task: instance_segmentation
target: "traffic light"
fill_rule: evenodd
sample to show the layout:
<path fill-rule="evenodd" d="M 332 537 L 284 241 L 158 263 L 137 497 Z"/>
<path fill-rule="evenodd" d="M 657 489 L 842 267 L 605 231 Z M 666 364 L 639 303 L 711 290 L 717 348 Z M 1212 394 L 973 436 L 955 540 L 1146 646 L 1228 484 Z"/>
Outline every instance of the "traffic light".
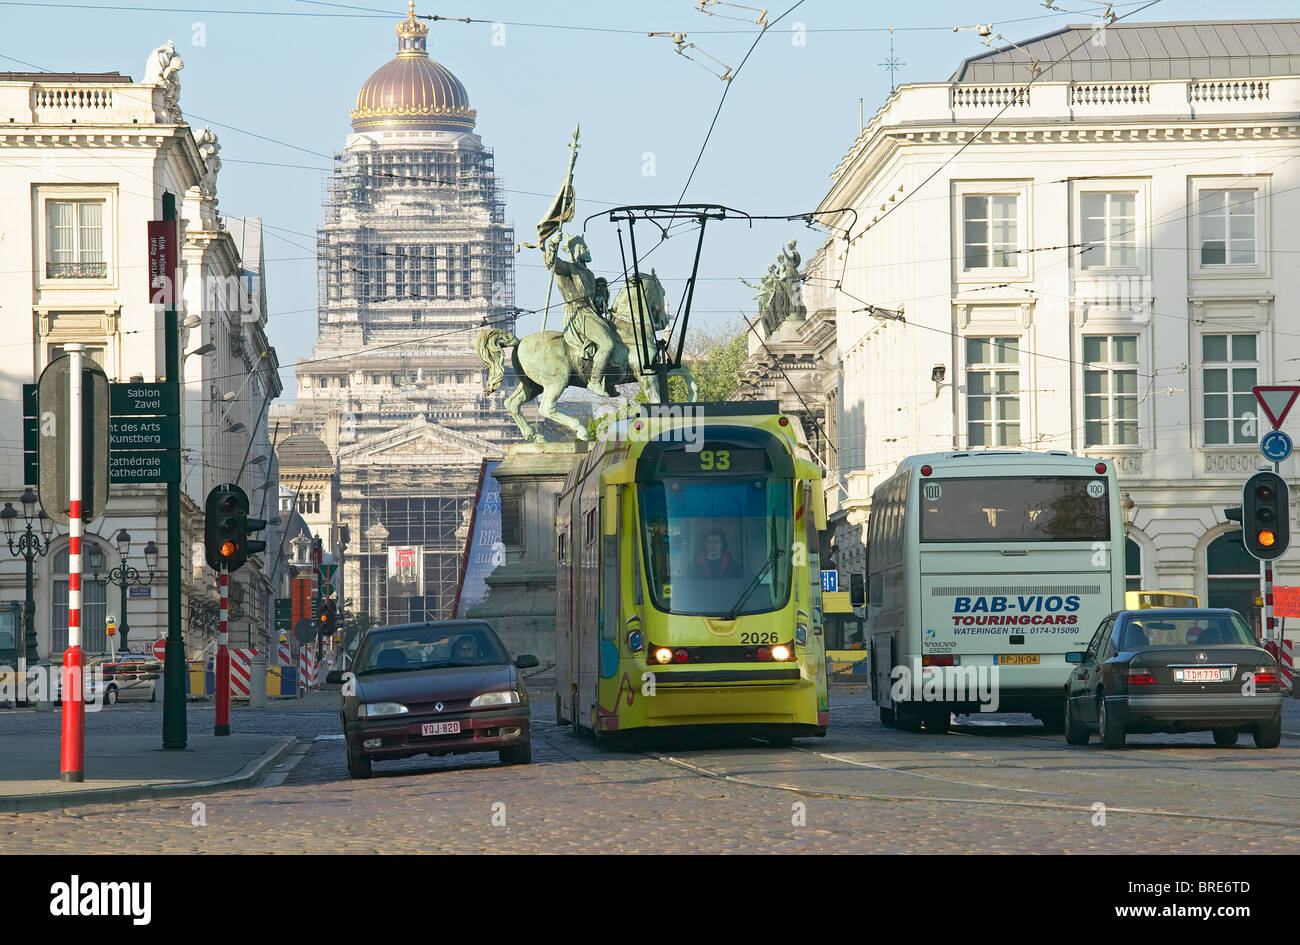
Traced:
<path fill-rule="evenodd" d="M 865 601 L 865 589 L 864 585 L 865 575 L 861 573 L 854 573 L 850 575 L 850 605 L 853 607 L 859 607 L 864 605 Z"/>
<path fill-rule="evenodd" d="M 249 517 L 249 501 L 246 493 L 235 484 L 223 484 L 215 487 L 208 495 L 205 505 L 205 549 L 207 562 L 215 569 L 223 568 L 232 572 L 243 566 L 249 555 L 264 551 L 266 547 L 265 541 L 248 538 L 249 534 L 267 527 L 267 521 Z"/>
<path fill-rule="evenodd" d="M 248 507 L 247 497 L 237 486 L 225 484 L 214 487 L 210 492 L 205 503 L 205 550 L 207 563 L 214 569 L 226 568 L 233 571 L 241 564 L 240 549 L 242 537 L 242 521 Z"/>
<path fill-rule="evenodd" d="M 1254 557 L 1261 560 L 1273 560 L 1283 556 L 1289 545 L 1289 491 L 1286 482 L 1274 472 L 1259 472 L 1247 480 L 1243 492 L 1243 539 L 1246 550 Z"/>
<path fill-rule="evenodd" d="M 337 606 L 334 601 L 328 600 L 323 603 L 318 621 L 319 635 L 323 638 L 332 637 L 337 628 Z"/>

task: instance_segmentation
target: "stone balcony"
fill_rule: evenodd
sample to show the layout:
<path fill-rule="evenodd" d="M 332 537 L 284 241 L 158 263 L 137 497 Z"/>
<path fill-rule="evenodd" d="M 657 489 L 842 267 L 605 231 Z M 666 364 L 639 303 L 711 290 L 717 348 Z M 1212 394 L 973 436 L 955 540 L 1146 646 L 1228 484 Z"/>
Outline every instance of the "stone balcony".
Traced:
<path fill-rule="evenodd" d="M 10 81 L 0 80 L 0 133 L 5 132 L 5 126 L 69 126 L 73 125 L 110 126 L 152 125 L 168 122 L 162 87 L 121 82 L 70 82 Z"/>

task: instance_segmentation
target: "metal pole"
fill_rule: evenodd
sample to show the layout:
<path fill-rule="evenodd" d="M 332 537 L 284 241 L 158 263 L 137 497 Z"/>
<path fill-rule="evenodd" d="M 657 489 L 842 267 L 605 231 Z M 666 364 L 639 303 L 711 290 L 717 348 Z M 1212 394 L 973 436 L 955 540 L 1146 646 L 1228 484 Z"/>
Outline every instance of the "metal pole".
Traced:
<path fill-rule="evenodd" d="M 168 629 L 164 667 L 163 748 L 167 750 L 185 750 L 187 743 L 187 727 L 185 693 L 185 651 L 181 625 L 181 569 L 180 482 L 168 482 L 167 487 L 167 573 Z M 180 363 L 177 300 L 178 287 L 174 284 L 169 287 L 164 316 L 165 370 L 167 383 L 175 389 L 178 402 L 180 398 Z M 162 198 L 163 219 L 177 220 L 175 194 L 163 193 Z M 178 224 L 175 252 L 179 260 L 180 241 Z"/>
<path fill-rule="evenodd" d="M 23 549 L 26 567 L 26 597 L 24 607 L 24 648 L 20 657 L 19 674 L 25 686 L 27 677 L 27 667 L 37 665 L 39 658 L 36 649 L 36 639 L 34 625 L 35 602 L 34 597 L 34 555 L 29 541 L 28 546 Z M 27 537 L 31 537 L 31 525 L 27 524 Z"/>
<path fill-rule="evenodd" d="M 62 698 L 61 782 L 84 782 L 84 719 L 85 713 L 83 684 L 84 656 L 82 648 L 81 616 L 82 538 L 84 526 L 82 520 L 82 438 L 84 430 L 82 407 L 83 344 L 72 344 L 66 348 L 70 357 L 69 430 L 65 431 L 69 445 L 69 523 L 70 535 L 69 558 L 68 643 L 63 659 Z"/>
<path fill-rule="evenodd" d="M 228 640 L 228 602 L 229 574 L 224 562 L 219 571 L 220 595 L 220 611 L 215 670 L 215 720 L 214 735 L 221 736 L 230 734 L 229 712 L 230 708 L 230 670 Z"/>
<path fill-rule="evenodd" d="M 120 606 L 121 616 L 118 631 L 122 652 L 128 651 L 128 641 L 129 627 L 127 613 L 127 606 L 128 596 L 127 589 L 128 581 L 124 563 L 122 568 L 121 595 L 121 602 Z M 110 571 L 110 582 L 112 576 Z"/>

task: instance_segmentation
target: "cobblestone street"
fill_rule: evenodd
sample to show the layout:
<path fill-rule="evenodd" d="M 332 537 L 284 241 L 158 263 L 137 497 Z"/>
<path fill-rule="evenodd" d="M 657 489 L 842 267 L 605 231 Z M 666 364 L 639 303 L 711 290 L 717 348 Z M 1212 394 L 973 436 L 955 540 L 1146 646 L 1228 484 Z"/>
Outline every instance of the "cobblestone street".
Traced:
<path fill-rule="evenodd" d="M 657 744 L 640 751 L 612 751 L 553 723 L 550 692 L 534 692 L 534 762 L 526 767 L 501 767 L 491 755 L 378 763 L 370 780 L 349 779 L 331 695 L 314 695 L 307 703 L 233 712 L 234 731 L 295 735 L 300 749 L 259 787 L 210 795 L 0 816 L 0 847 L 7 852 L 86 852 L 88 824 L 121 837 L 117 850 L 134 853 L 591 852 L 877 852 L 954 853 L 1296 852 L 1300 847 L 1300 800 L 1291 786 L 1300 767 L 1300 738 L 1286 737 L 1280 749 L 1215 748 L 1208 736 L 1136 736 L 1126 751 L 1069 747 L 1032 723 L 1011 726 L 968 718 L 949 735 L 908 734 L 882 727 L 864 690 L 836 691 L 831 736 L 782 749 L 751 740 L 732 744 Z M 89 717 L 88 733 L 157 727 L 161 716 L 154 707 L 120 707 Z M 0 712 L 0 739 L 27 723 L 52 726 L 58 716 Z M 190 707 L 191 732 L 211 722 L 210 708 Z M 205 826 L 195 826 L 195 803 L 201 803 Z"/>

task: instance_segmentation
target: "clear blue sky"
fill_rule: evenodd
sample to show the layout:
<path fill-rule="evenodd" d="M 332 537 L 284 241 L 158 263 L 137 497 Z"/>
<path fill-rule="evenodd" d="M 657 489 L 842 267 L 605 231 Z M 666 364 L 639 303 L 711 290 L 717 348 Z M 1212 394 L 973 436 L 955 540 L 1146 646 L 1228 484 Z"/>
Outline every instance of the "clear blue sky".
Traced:
<path fill-rule="evenodd" d="M 0 1 L 0 70 L 121 71 L 139 81 L 149 50 L 172 38 L 184 60 L 181 106 L 195 129 L 211 121 L 222 140 L 221 213 L 263 217 L 267 230 L 269 329 L 292 396 L 292 363 L 309 355 L 316 336 L 314 231 L 321 218 L 322 173 L 350 130 L 348 114 L 361 83 L 395 53 L 394 25 L 405 17 L 405 0 L 314 2 L 303 0 L 118 0 L 90 3 Z M 478 113 L 478 132 L 495 153 L 517 237 L 529 240 L 564 172 L 569 132 L 580 121 L 583 142 L 575 180 L 580 218 L 615 203 L 676 202 L 725 88 L 722 81 L 675 53 L 670 39 L 645 36 L 648 31 L 684 31 L 704 51 L 736 70 L 757 33 L 746 8 L 716 4 L 710 9 L 738 20 L 700 13 L 694 0 L 419 0 L 417 12 L 504 22 L 504 35 L 488 23 L 439 22 L 431 26 L 429 52 L 462 80 Z M 829 174 L 857 135 L 859 97 L 868 119 L 889 94 L 889 24 L 893 24 L 898 81 L 944 81 L 964 57 L 987 51 L 976 34 L 951 27 L 986 22 L 1015 42 L 1088 18 L 1090 0 L 1056 0 L 1071 14 L 1054 14 L 1035 0 L 950 1 L 905 5 L 841 0 L 808 0 L 766 33 L 734 81 L 686 199 L 727 205 L 756 213 L 794 213 L 814 208 L 827 190 Z M 753 317 L 752 291 L 736 280 L 761 274 L 787 239 L 798 238 L 806 258 L 823 238 L 799 223 L 736 223 L 711 228 L 705 245 L 694 317 L 711 321 L 734 319 L 740 306 Z M 1296 16 L 1296 0 L 1241 0 L 1228 6 L 1203 0 L 1164 0 L 1133 19 L 1176 20 Z M 683 231 L 650 259 L 668 286 L 674 312 L 694 243 Z M 548 287 L 538 252 L 525 250 L 517 259 L 517 305 L 541 309 Z M 596 269 L 620 270 L 615 228 L 597 218 L 587 228 Z M 774 19 L 795 0 L 749 0 Z M 539 315 L 521 319 L 520 333 L 540 328 Z M 806 28 L 806 45 L 792 42 L 798 24 Z M 653 176 L 643 173 L 646 152 L 653 154 Z M 1121 14 L 1141 4 L 1118 3 Z"/>

